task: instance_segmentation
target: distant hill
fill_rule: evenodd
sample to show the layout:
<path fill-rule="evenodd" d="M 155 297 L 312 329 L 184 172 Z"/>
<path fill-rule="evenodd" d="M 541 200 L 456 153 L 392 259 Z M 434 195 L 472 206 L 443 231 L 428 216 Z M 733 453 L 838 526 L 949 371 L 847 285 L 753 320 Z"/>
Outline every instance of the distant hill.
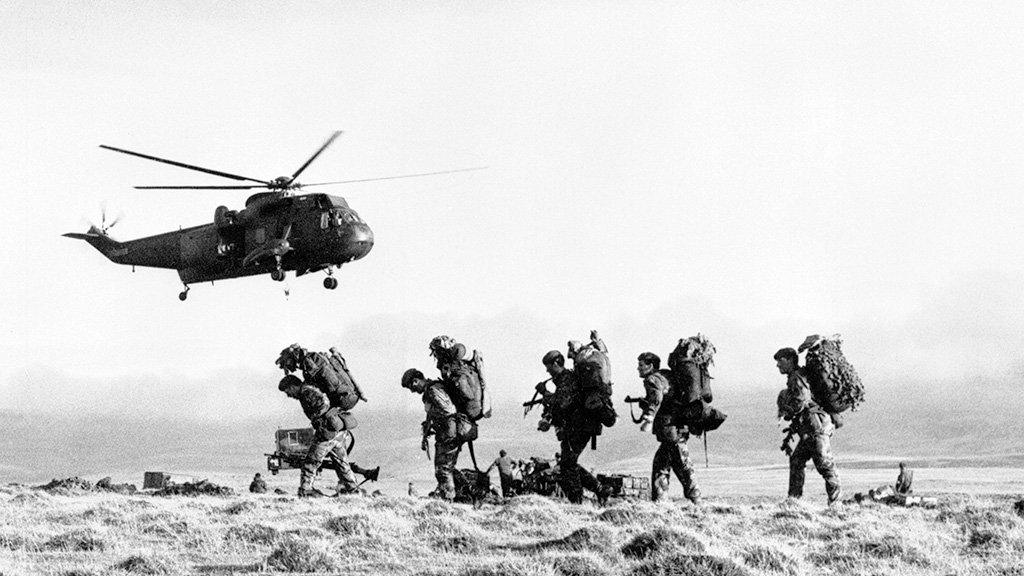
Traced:
<path fill-rule="evenodd" d="M 189 473 L 212 472 L 248 474 L 265 469 L 265 453 L 273 449 L 273 432 L 279 427 L 302 427 L 302 414 L 298 412 L 233 422 L 133 418 L 129 416 L 42 416 L 0 411 L 0 448 L 5 456 L 0 467 L 0 482 L 38 482 L 77 474 L 94 478 L 109 475 L 138 482 L 144 469 Z M 1015 383 L 975 382 L 941 386 L 891 383 L 871 386 L 863 409 L 846 415 L 846 424 L 834 437 L 835 452 L 842 467 L 891 466 L 894 461 L 905 460 L 916 466 L 1021 466 L 1024 462 L 1024 448 L 1019 439 L 1024 437 L 1024 400 Z M 715 390 L 717 406 L 730 416 L 723 427 L 709 436 L 710 463 L 715 466 L 784 466 L 785 458 L 778 448 L 782 435 L 775 421 L 775 389 L 740 390 L 721 387 Z M 360 409 L 354 461 L 383 468 L 394 478 L 430 479 L 431 465 L 419 448 L 419 427 L 423 412 Z M 559 449 L 554 434 L 535 431 L 539 409 L 523 419 L 521 405 L 507 404 L 496 407 L 496 417 L 481 422 L 481 438 L 475 443 L 479 464 L 485 468 L 503 447 L 514 457 L 551 456 Z M 600 469 L 647 473 L 656 444 L 653 435 L 641 432 L 629 419 L 628 407 L 619 403 L 619 422 L 598 439 L 598 451 L 584 453 L 583 464 Z M 702 441 L 691 439 L 691 454 L 695 461 L 704 461 Z M 635 387 L 617 386 L 616 399 L 637 391 Z M 459 463 L 471 465 L 467 453 Z"/>

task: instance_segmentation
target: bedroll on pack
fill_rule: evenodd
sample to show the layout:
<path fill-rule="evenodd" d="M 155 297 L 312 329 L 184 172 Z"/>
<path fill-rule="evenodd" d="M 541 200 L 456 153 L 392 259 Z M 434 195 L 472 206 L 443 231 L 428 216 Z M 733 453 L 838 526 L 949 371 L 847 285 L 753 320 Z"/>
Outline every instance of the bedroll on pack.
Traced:
<path fill-rule="evenodd" d="M 676 348 L 669 354 L 668 361 L 671 373 L 672 394 L 675 398 L 677 403 L 686 406 L 698 400 L 702 400 L 709 403 L 713 401 L 711 386 L 712 379 L 707 368 L 713 363 L 715 348 L 703 335 L 699 334 L 695 337 L 680 339 Z"/>
<path fill-rule="evenodd" d="M 574 370 L 580 386 L 585 390 L 598 390 L 610 396 L 612 392 L 611 369 L 609 357 L 606 353 L 589 345 L 578 352 L 574 359 Z"/>
<path fill-rule="evenodd" d="M 327 395 L 332 406 L 345 410 L 351 410 L 360 399 L 358 388 L 347 369 L 343 358 L 337 353 L 331 354 L 308 352 L 303 359 L 302 371 L 306 381 L 315 386 Z"/>
<path fill-rule="evenodd" d="M 864 400 L 864 386 L 853 366 L 848 362 L 841 350 L 841 340 L 837 334 L 827 339 L 813 334 L 800 347 L 800 351 L 807 350 L 804 370 L 814 401 L 826 411 L 832 414 L 837 414 L 851 409 L 855 410 Z"/>

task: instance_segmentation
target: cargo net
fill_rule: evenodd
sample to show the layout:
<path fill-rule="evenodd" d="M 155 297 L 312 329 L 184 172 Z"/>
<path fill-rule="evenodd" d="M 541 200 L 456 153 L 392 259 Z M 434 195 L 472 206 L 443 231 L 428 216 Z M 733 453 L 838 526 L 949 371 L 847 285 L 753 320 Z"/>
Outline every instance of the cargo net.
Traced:
<path fill-rule="evenodd" d="M 848 362 L 841 350 L 841 340 L 838 334 L 829 338 L 819 340 L 817 344 L 808 349 L 805 364 L 805 369 L 812 388 L 818 388 L 826 392 L 827 402 L 825 408 L 830 412 L 840 412 L 850 409 L 855 410 L 864 400 L 864 386 L 854 367 Z"/>

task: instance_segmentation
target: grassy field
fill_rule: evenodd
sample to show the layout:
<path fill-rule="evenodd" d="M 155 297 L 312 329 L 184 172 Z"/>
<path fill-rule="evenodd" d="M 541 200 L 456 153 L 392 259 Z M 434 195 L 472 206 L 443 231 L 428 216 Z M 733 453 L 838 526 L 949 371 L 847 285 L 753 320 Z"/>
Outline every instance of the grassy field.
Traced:
<path fill-rule="evenodd" d="M 758 496 L 707 502 L 698 509 L 676 499 L 661 503 L 619 501 L 602 508 L 526 496 L 476 509 L 431 500 L 391 496 L 301 500 L 289 495 L 244 495 L 229 497 L 164 497 L 86 492 L 54 493 L 9 484 L 0 489 L 0 513 L 5 520 L 0 532 L 0 570 L 4 575 L 39 574 L 71 576 L 110 574 L 221 574 L 302 573 L 464 575 L 637 575 L 956 574 L 1024 575 L 1024 520 L 1014 509 L 1015 496 L 946 494 L 934 509 L 848 505 L 832 511 L 815 500 L 802 503 Z"/>

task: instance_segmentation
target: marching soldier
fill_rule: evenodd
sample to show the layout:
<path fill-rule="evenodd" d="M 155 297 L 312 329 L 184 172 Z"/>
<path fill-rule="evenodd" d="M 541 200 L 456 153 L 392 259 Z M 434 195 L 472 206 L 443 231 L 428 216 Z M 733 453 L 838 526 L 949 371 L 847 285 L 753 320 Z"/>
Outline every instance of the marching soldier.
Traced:
<path fill-rule="evenodd" d="M 790 457 L 790 470 L 788 496 L 792 498 L 802 498 L 807 461 L 812 460 L 817 470 L 825 481 L 826 495 L 831 506 L 841 499 L 841 488 L 831 448 L 830 441 L 834 426 L 831 416 L 813 401 L 808 382 L 800 371 L 798 352 L 791 348 L 782 348 L 774 356 L 779 372 L 787 377 L 786 389 L 781 391 L 778 398 L 779 416 L 790 422 L 786 439 L 782 447 Z M 795 447 L 790 446 L 791 437 L 799 438 Z"/>
<path fill-rule="evenodd" d="M 667 492 L 673 471 L 683 488 L 685 497 L 694 504 L 699 504 L 700 492 L 694 479 L 694 470 L 689 457 L 687 443 L 689 436 L 688 428 L 685 424 L 677 425 L 678 417 L 676 413 L 677 403 L 671 399 L 671 385 L 667 377 L 659 371 L 661 362 L 660 357 L 651 352 L 644 352 L 638 356 L 637 374 L 642 378 L 645 391 L 644 411 L 640 423 L 640 429 L 645 432 L 653 425 L 653 432 L 659 443 L 652 462 L 652 500 L 657 501 Z"/>
<path fill-rule="evenodd" d="M 345 444 L 351 435 L 346 431 L 348 427 L 338 408 L 332 408 L 326 395 L 315 387 L 304 382 L 296 376 L 288 374 L 279 382 L 279 389 L 288 396 L 299 401 L 315 432 L 314 440 L 310 447 L 301 470 L 300 485 L 298 492 L 298 497 L 322 496 L 323 494 L 313 488 L 314 479 L 325 457 L 332 456 L 338 478 L 338 493 L 358 493 L 358 486 L 347 457 Z"/>
<path fill-rule="evenodd" d="M 431 495 L 447 500 L 453 500 L 455 496 L 455 485 L 453 475 L 463 443 L 475 439 L 477 435 L 477 425 L 466 416 L 458 412 L 454 403 L 440 380 L 428 380 L 418 369 L 409 369 L 403 375 L 401 383 L 402 387 L 422 396 L 426 417 L 422 425 L 422 438 L 421 449 L 429 453 L 429 436 L 434 434 L 435 440 L 434 468 L 437 487 Z"/>
<path fill-rule="evenodd" d="M 546 414 L 550 421 L 556 428 L 556 435 L 560 442 L 559 483 L 569 502 L 582 503 L 584 489 L 593 492 L 602 503 L 607 497 L 607 492 L 590 472 L 578 465 L 578 459 L 593 437 L 601 431 L 601 424 L 592 420 L 586 413 L 580 388 L 573 370 L 565 368 L 565 359 L 559 351 L 550 351 L 541 359 L 555 386 L 555 391 L 546 397 Z"/>

